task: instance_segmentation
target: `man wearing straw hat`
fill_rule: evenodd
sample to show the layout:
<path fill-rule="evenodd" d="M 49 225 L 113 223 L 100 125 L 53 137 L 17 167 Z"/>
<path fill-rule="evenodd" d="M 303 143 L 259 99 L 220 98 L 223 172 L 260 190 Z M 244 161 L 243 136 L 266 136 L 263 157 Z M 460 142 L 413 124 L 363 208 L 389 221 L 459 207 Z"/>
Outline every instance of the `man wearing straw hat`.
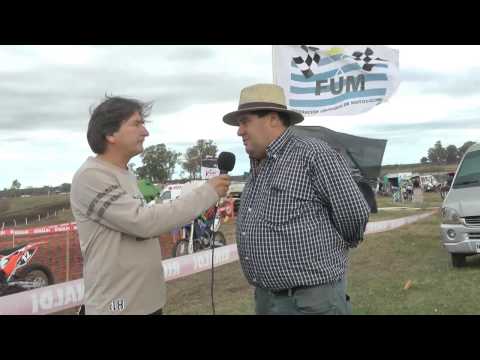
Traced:
<path fill-rule="evenodd" d="M 295 135 L 290 126 L 304 121 L 301 114 L 287 109 L 283 89 L 273 84 L 258 84 L 244 88 L 241 92 L 238 110 L 223 116 L 223 122 L 238 127 L 237 135 L 242 137 L 244 147 L 251 160 L 251 171 L 243 192 L 237 222 L 236 236 L 241 265 L 248 282 L 255 287 L 255 310 L 257 314 L 351 314 L 351 307 L 346 290 L 346 271 L 348 251 L 362 240 L 369 214 L 369 208 L 351 175 L 347 164 L 343 157 L 322 141 Z"/>

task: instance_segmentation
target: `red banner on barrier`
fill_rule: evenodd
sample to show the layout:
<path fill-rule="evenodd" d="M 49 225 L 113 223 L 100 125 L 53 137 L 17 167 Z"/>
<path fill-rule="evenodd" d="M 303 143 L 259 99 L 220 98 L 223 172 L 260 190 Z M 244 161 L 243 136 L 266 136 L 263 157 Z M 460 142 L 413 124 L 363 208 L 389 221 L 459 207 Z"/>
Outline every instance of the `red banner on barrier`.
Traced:
<path fill-rule="evenodd" d="M 51 233 L 60 233 L 69 231 L 73 231 L 77 230 L 77 226 L 75 222 L 59 224 L 54 225 L 39 227 L 23 229 L 6 229 L 0 231 L 0 236 L 10 236 L 14 235 L 16 236 L 27 235 L 31 235 Z"/>

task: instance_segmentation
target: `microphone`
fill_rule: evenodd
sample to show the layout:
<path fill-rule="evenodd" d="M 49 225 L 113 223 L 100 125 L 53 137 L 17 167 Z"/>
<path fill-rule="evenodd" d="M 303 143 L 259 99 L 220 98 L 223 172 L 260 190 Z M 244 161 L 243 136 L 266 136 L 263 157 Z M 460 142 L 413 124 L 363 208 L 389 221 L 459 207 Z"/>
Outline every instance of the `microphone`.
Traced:
<path fill-rule="evenodd" d="M 214 294 L 214 257 L 215 241 L 216 229 L 216 221 L 218 217 L 218 225 L 220 225 L 220 219 L 218 215 L 218 202 L 215 206 L 215 217 L 211 226 L 212 233 L 211 242 L 212 255 L 211 262 L 211 301 L 212 305 L 213 315 L 215 315 Z M 221 152 L 218 157 L 217 164 L 221 174 L 226 174 L 234 168 L 235 162 L 235 155 L 230 152 Z"/>
<path fill-rule="evenodd" d="M 217 162 L 219 170 L 220 170 L 220 174 L 226 174 L 232 170 L 234 170 L 233 169 L 235 165 L 235 156 L 233 153 L 229 152 L 221 152 L 219 155 Z"/>

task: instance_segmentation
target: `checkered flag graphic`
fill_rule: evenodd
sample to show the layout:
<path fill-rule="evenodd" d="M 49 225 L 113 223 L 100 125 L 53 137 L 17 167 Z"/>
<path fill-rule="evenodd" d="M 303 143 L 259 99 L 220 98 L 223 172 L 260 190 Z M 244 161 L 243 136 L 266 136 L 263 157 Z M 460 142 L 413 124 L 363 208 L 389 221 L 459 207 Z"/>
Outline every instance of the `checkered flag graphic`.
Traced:
<path fill-rule="evenodd" d="M 371 71 L 376 64 L 376 62 L 385 62 L 386 60 L 377 57 L 373 58 L 374 53 L 372 49 L 368 48 L 363 52 L 357 51 L 355 51 L 352 55 L 355 61 L 356 61 L 360 64 L 363 70 L 367 71 Z"/>
<path fill-rule="evenodd" d="M 318 65 L 320 61 L 320 55 L 316 52 L 320 49 L 313 47 L 308 47 L 302 44 L 301 48 L 306 52 L 306 56 L 302 57 L 303 56 L 294 57 L 293 60 L 297 66 L 302 72 L 305 77 L 308 78 L 314 75 L 311 70 L 311 66 L 314 61 Z"/>

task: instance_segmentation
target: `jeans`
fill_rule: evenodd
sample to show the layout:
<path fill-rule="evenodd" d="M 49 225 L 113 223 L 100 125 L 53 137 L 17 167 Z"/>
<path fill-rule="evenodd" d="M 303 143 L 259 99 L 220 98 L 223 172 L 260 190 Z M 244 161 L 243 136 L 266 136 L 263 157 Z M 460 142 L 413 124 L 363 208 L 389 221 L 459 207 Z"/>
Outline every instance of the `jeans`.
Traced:
<path fill-rule="evenodd" d="M 301 287 L 277 292 L 262 288 L 255 287 L 255 311 L 257 315 L 352 315 L 352 307 L 348 295 L 346 295 L 346 281 L 343 279 L 335 283 L 308 287 Z"/>

